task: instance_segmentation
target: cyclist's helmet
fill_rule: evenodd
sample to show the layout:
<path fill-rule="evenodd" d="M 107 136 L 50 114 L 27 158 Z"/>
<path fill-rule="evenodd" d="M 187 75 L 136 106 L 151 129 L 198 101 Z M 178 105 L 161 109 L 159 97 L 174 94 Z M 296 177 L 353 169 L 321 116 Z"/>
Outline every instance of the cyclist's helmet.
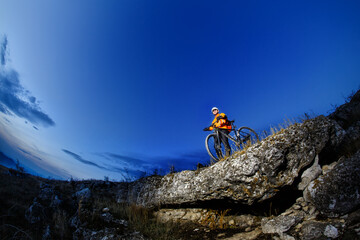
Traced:
<path fill-rule="evenodd" d="M 216 107 L 213 107 L 211 110 L 212 113 L 214 110 L 220 110 Z"/>

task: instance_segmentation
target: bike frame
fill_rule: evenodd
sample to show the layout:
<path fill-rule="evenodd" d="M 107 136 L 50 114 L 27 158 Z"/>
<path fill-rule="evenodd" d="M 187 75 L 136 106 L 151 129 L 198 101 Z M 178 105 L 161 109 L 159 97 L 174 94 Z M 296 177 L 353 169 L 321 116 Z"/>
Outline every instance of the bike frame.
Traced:
<path fill-rule="evenodd" d="M 230 133 L 226 134 L 218 130 L 222 128 L 215 128 L 214 126 L 214 132 L 216 135 L 218 141 L 221 145 L 220 134 L 222 134 L 226 136 L 226 137 L 236 143 L 237 146 L 240 147 L 240 144 L 241 140 L 239 135 L 238 137 L 238 134 L 236 130 L 236 125 L 235 127 L 232 123 L 232 129 L 230 130 L 235 132 L 235 134 L 236 138 L 234 138 L 229 134 Z"/>

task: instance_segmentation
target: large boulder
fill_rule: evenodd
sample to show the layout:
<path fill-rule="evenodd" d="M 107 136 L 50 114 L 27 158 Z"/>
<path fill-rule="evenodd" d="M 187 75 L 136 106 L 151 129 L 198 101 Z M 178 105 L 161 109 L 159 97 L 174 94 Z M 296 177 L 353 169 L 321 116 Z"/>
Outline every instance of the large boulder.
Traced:
<path fill-rule="evenodd" d="M 325 240 L 337 238 L 339 235 L 338 228 L 330 224 L 325 222 L 315 221 L 308 221 L 303 224 L 301 234 L 301 239 L 304 240 Z"/>
<path fill-rule="evenodd" d="M 293 226 L 298 223 L 302 220 L 302 218 L 298 216 L 278 216 L 276 217 L 271 219 L 265 218 L 262 219 L 261 224 L 262 229 L 263 233 L 282 233 L 286 232 Z"/>
<path fill-rule="evenodd" d="M 234 155 L 228 159 L 217 163 L 209 167 L 195 171 L 185 171 L 160 177 L 151 177 L 142 179 L 129 184 L 127 191 L 122 192 L 125 196 L 121 198 L 129 202 L 148 207 L 154 207 L 164 205 L 195 204 L 199 202 L 215 200 L 224 200 L 247 204 L 263 201 L 272 197 L 283 187 L 292 184 L 305 167 L 313 163 L 316 155 L 331 141 L 331 133 L 336 131 L 334 122 L 323 116 L 320 116 L 300 124 L 296 124 L 273 135 L 254 145 L 245 151 Z"/>
<path fill-rule="evenodd" d="M 348 158 L 341 158 L 338 162 L 329 172 L 324 175 L 322 175 L 310 183 L 304 193 L 305 199 L 315 205 L 318 210 L 322 213 L 330 217 L 333 216 L 344 215 L 356 209 L 360 204 L 360 150 L 355 154 Z"/>

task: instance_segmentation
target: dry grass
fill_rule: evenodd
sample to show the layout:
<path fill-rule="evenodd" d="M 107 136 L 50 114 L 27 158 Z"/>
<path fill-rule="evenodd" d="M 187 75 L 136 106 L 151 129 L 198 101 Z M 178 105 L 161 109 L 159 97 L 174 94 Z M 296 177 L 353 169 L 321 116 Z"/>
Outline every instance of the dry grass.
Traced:
<path fill-rule="evenodd" d="M 29 230 L 30 227 L 28 222 L 24 218 L 26 211 L 32 203 L 34 198 L 38 195 L 39 189 L 38 178 L 6 168 L 0 166 L 0 233 L 1 239 L 30 239 L 35 237 Z"/>
<path fill-rule="evenodd" d="M 221 211 L 213 210 L 208 210 L 208 211 L 201 220 L 200 223 L 200 224 L 208 227 L 212 230 L 219 229 L 225 229 L 229 227 L 227 223 L 225 222 L 224 218 L 226 215 L 230 210 L 231 209 L 226 209 L 228 210 L 219 210 Z"/>
<path fill-rule="evenodd" d="M 62 239 L 65 239 L 67 234 L 70 235 L 69 233 L 69 229 L 68 222 L 69 218 L 67 212 L 59 209 L 53 215 L 53 216 L 54 232 L 55 236 L 59 236 L 61 240 Z"/>

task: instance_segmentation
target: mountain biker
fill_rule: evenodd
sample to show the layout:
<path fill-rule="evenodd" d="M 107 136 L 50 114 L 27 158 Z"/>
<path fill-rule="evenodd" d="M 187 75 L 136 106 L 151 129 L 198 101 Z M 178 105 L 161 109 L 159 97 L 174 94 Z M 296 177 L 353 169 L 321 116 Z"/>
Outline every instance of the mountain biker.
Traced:
<path fill-rule="evenodd" d="M 214 115 L 214 119 L 211 126 L 203 129 L 205 131 L 212 131 L 215 127 L 220 132 L 219 137 L 220 138 L 215 138 L 215 146 L 216 152 L 219 158 L 222 158 L 221 147 L 221 143 L 225 146 L 226 156 L 230 156 L 231 150 L 230 145 L 228 139 L 226 135 L 231 132 L 231 124 L 228 120 L 226 115 L 224 113 L 220 113 L 218 108 L 214 106 L 211 110 L 212 114 Z"/>

